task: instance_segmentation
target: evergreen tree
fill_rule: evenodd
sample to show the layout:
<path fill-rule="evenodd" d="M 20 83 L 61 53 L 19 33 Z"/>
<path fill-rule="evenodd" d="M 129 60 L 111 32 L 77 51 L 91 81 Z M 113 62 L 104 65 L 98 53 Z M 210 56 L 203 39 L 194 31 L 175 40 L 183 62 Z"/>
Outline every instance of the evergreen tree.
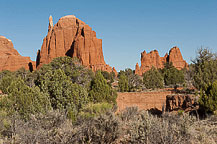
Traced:
<path fill-rule="evenodd" d="M 82 107 L 88 103 L 88 94 L 86 90 L 82 87 L 77 84 L 73 84 L 69 77 L 65 75 L 65 73 L 60 69 L 58 69 L 54 71 L 50 71 L 45 74 L 44 79 L 41 84 L 40 86 L 43 92 L 48 93 L 50 97 L 52 107 L 55 109 L 67 110 L 69 114 L 70 117 L 74 120 L 75 120 L 78 113 Z"/>
<path fill-rule="evenodd" d="M 37 78 L 35 81 L 37 86 L 38 85 L 41 83 L 41 79 L 43 79 L 43 77 L 46 73 L 50 71 L 54 71 L 60 69 L 65 73 L 65 75 L 69 77 L 72 82 L 72 83 L 76 83 L 86 88 L 89 88 L 90 84 L 91 81 L 93 77 L 93 73 L 90 69 L 86 68 L 81 64 L 77 58 L 73 58 L 65 56 L 66 57 L 60 57 L 53 59 L 51 63 L 43 65 L 37 73 Z"/>
<path fill-rule="evenodd" d="M 209 84 L 208 87 L 207 85 L 204 91 L 201 90 L 200 95 L 199 103 L 201 108 L 205 110 L 205 112 L 213 112 L 217 110 L 217 82 L 216 80 L 213 84 Z"/>
<path fill-rule="evenodd" d="M 35 87 L 31 88 L 27 86 L 21 78 L 19 78 L 13 80 L 10 85 L 7 89 L 7 92 L 8 96 L 6 96 L 1 99 L 0 100 L 0 108 L 5 110 L 9 113 L 13 113 L 16 112 L 22 116 L 22 118 L 27 119 L 29 118 L 30 114 L 40 113 L 44 113 L 51 108 L 50 106 L 50 102 L 48 97 L 46 94 L 42 93 L 38 87 Z"/>
<path fill-rule="evenodd" d="M 146 88 L 148 89 L 163 88 L 163 78 L 160 72 L 154 67 L 151 68 L 151 69 L 143 74 L 143 82 Z"/>
<path fill-rule="evenodd" d="M 128 84 L 128 80 L 125 74 L 121 74 L 119 77 L 118 85 L 120 93 L 121 92 L 128 92 L 129 90 Z"/>
<path fill-rule="evenodd" d="M 183 84 L 184 82 L 184 74 L 182 70 L 179 70 L 175 68 L 172 64 L 173 63 L 166 63 L 164 69 L 163 68 L 163 73 L 165 85 L 172 85 Z"/>
<path fill-rule="evenodd" d="M 117 95 L 116 91 L 113 90 L 109 84 L 107 84 L 107 82 L 105 78 L 103 76 L 99 70 L 98 72 L 97 70 L 96 75 L 91 84 L 91 89 L 89 94 L 92 102 L 96 103 L 98 102 L 102 102 L 115 103 L 116 101 Z"/>
<path fill-rule="evenodd" d="M 198 51 L 198 55 L 195 60 L 193 60 L 192 70 L 192 74 L 194 82 L 194 86 L 199 89 L 205 89 L 206 85 L 210 83 L 212 83 L 217 80 L 217 58 L 215 54 L 211 52 L 207 49 L 202 49 L 202 48 Z"/>

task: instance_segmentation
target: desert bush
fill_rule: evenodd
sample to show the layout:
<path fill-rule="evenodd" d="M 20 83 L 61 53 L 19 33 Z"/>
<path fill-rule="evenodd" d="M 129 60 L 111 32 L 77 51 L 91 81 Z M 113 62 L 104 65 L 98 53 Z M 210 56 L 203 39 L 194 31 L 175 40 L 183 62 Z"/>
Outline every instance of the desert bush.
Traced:
<path fill-rule="evenodd" d="M 4 70 L 0 72 L 0 80 L 1 80 L 5 77 L 10 76 L 8 77 L 14 76 L 14 73 L 10 71 L 6 70 Z"/>
<path fill-rule="evenodd" d="M 62 144 L 69 143 L 71 140 L 71 136 L 74 132 L 72 131 L 74 131 L 72 123 L 69 119 L 67 119 L 65 112 L 57 111 L 50 111 L 45 114 L 41 114 L 31 115 L 31 116 L 28 121 L 25 121 L 17 115 L 12 116 L 8 119 L 12 122 L 10 128 L 7 128 L 7 132 L 10 133 L 10 136 L 4 139 L 4 143 L 29 143 L 33 144 L 38 143 L 47 143 L 45 144 L 58 143 Z"/>
<path fill-rule="evenodd" d="M 12 76 L 7 76 L 3 77 L 0 81 L 0 89 L 4 94 L 8 94 L 8 89 L 12 82 L 14 82 L 16 79 L 16 77 L 11 75 Z"/>
<path fill-rule="evenodd" d="M 94 103 L 102 102 L 115 103 L 116 103 L 117 94 L 115 90 L 113 90 L 111 86 L 108 84 L 106 80 L 103 76 L 99 70 L 98 73 L 97 71 L 95 77 L 91 83 L 91 89 L 89 93 L 90 97 L 90 101 Z"/>
<path fill-rule="evenodd" d="M 154 67 L 151 68 L 151 69 L 143 74 L 143 82 L 146 88 L 148 89 L 163 88 L 163 77 L 159 71 Z"/>
<path fill-rule="evenodd" d="M 71 144 L 72 143 L 94 143 L 92 144 L 99 143 L 107 143 L 105 144 L 114 143 L 118 139 L 121 134 L 121 124 L 118 118 L 119 117 L 116 117 L 114 113 L 108 112 L 107 113 L 83 122 L 76 126 L 78 128 L 74 134 L 72 138 Z"/>
<path fill-rule="evenodd" d="M 166 143 L 170 144 L 175 143 L 185 144 L 190 143 L 210 143 L 208 144 L 214 143 L 217 137 L 216 134 L 217 127 L 211 122 L 203 121 L 199 121 L 195 118 L 185 114 L 181 115 L 182 116 L 176 115 L 171 115 L 167 113 L 159 117 L 152 115 L 145 111 L 139 111 L 134 108 L 129 108 L 122 114 L 126 118 L 121 118 L 124 120 L 123 127 L 126 127 L 125 132 L 124 138 L 119 141 L 119 143 L 136 143 L 153 144 Z"/>
<path fill-rule="evenodd" d="M 82 109 L 79 113 L 79 117 L 83 119 L 86 119 L 98 116 L 107 112 L 111 110 L 112 110 L 113 105 L 108 103 L 103 102 L 101 103 L 90 103 L 88 104 L 83 108 Z"/>
<path fill-rule="evenodd" d="M 45 114 L 41 114 L 31 115 L 28 121 L 25 121 L 18 116 L 20 115 L 15 115 L 10 117 L 6 117 L 2 113 L 0 119 L 8 119 L 11 125 L 8 127 L 0 127 L 0 132 L 7 131 L 8 137 L 4 139 L 4 143 L 75 143 L 111 143 L 115 144 L 124 143 L 133 143 L 156 144 L 162 143 L 171 144 L 175 143 L 180 144 L 215 144 L 217 139 L 216 130 L 217 132 L 217 124 L 216 126 L 217 117 L 213 116 L 203 120 L 199 120 L 186 114 L 180 115 L 182 116 L 166 113 L 159 117 L 153 115 L 145 111 L 140 111 L 136 108 L 127 108 L 126 110 L 118 114 L 114 114 L 114 112 L 108 111 L 106 113 L 86 119 L 81 119 L 74 124 L 68 119 L 65 112 L 57 111 L 50 111 Z M 3 121 L 0 121 L 0 126 L 2 126 Z"/>

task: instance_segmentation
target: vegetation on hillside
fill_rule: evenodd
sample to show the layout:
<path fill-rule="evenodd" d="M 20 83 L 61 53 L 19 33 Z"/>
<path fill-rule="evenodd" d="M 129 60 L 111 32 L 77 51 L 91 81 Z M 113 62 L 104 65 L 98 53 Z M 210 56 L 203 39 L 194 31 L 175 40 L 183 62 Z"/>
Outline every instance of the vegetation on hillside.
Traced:
<path fill-rule="evenodd" d="M 0 140 L 3 139 L 5 143 L 148 143 L 208 143 L 212 144 L 217 142 L 217 126 L 215 122 L 217 119 L 215 115 L 207 117 L 203 121 L 197 118 L 184 113 L 177 115 L 172 115 L 165 113 L 159 117 L 153 115 L 146 111 L 140 111 L 136 108 L 127 108 L 124 112 L 116 113 L 116 102 L 117 94 L 116 89 L 120 92 L 131 92 L 140 91 L 146 89 L 156 89 L 168 86 L 184 85 L 186 83 L 192 82 L 199 92 L 200 97 L 198 101 L 201 109 L 206 113 L 216 114 L 217 108 L 217 60 L 214 54 L 207 49 L 201 49 L 198 53 L 198 55 L 189 68 L 184 70 L 177 70 L 171 63 L 166 63 L 164 69 L 157 69 L 153 67 L 148 71 L 144 73 L 142 77 L 135 74 L 133 70 L 127 69 L 120 71 L 117 77 L 112 73 L 101 71 L 93 72 L 89 69 L 82 66 L 78 59 L 73 59 L 69 57 L 60 57 L 55 59 L 50 63 L 41 67 L 41 69 L 33 72 L 27 71 L 23 68 L 15 72 L 5 71 L 0 72 L 0 88 L 2 95 L 0 92 Z M 117 89 L 112 87 L 113 83 L 118 83 Z"/>

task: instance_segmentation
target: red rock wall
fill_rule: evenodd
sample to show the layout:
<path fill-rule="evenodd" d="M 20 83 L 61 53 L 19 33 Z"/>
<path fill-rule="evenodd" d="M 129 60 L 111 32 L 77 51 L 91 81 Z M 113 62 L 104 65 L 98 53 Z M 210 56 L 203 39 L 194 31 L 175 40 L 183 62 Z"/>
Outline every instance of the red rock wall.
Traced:
<path fill-rule="evenodd" d="M 88 67 L 95 71 L 98 70 L 104 70 L 110 72 L 114 71 L 113 70 L 110 66 L 105 63 L 102 48 L 102 40 L 97 38 L 96 37 L 96 32 L 92 30 L 92 28 L 79 19 L 72 15 L 67 16 L 63 17 L 53 26 L 53 21 L 51 16 L 49 19 L 49 27 L 47 36 L 44 38 L 40 53 L 38 53 L 37 60 L 37 68 L 39 68 L 44 64 L 51 62 L 53 58 L 64 56 L 76 57 L 81 61 L 83 65 Z"/>
<path fill-rule="evenodd" d="M 15 71 L 23 67 L 24 68 L 27 70 L 32 69 L 30 70 L 34 70 L 36 65 L 34 61 L 31 61 L 30 57 L 24 57 L 20 55 L 17 51 L 17 50 L 14 49 L 13 44 L 10 40 L 2 36 L 0 36 L 0 71 L 5 70 Z"/>
<path fill-rule="evenodd" d="M 123 110 L 127 107 L 137 106 L 140 110 L 148 110 L 154 108 L 159 109 L 157 110 L 162 110 L 162 106 L 165 105 L 166 107 L 166 96 L 172 94 L 172 92 L 170 91 L 154 91 L 150 92 L 130 92 L 118 93 L 117 101 L 118 111 L 119 112 Z"/>

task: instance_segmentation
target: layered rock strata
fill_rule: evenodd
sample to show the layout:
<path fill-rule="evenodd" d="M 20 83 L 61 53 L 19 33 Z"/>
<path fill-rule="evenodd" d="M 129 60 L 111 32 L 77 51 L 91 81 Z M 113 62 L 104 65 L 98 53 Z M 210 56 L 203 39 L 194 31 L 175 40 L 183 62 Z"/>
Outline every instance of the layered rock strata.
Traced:
<path fill-rule="evenodd" d="M 3 36 L 0 36 L 0 67 L 0 71 L 5 70 L 15 71 L 23 67 L 24 68 L 31 71 L 34 70 L 35 66 L 35 62 L 33 61 L 31 61 L 30 57 L 24 57 L 20 55 L 14 47 L 12 41 L 8 39 Z"/>
<path fill-rule="evenodd" d="M 166 53 L 164 57 L 160 57 L 158 51 L 156 50 L 149 52 L 151 53 L 146 53 L 146 51 L 143 51 L 141 54 L 141 64 L 140 68 L 138 63 L 137 62 L 135 69 L 135 74 L 141 75 L 145 72 L 149 70 L 153 67 L 160 69 L 164 67 L 164 63 L 168 62 L 173 64 L 173 66 L 180 70 L 188 67 L 188 65 L 184 59 L 183 61 L 183 58 L 179 48 L 178 47 L 174 47 L 169 51 L 169 55 Z"/>
<path fill-rule="evenodd" d="M 53 20 L 51 16 L 50 15 L 49 22 L 48 35 L 44 38 L 42 46 L 40 51 L 38 52 L 37 57 L 37 68 L 40 68 L 43 64 L 47 64 L 52 61 L 53 58 L 64 56 L 76 57 L 80 60 L 83 65 L 88 67 L 92 69 L 93 71 L 100 70 L 111 72 L 113 71 L 117 74 L 116 70 L 105 63 L 102 48 L 102 40 L 97 38 L 96 36 L 96 32 L 92 30 L 92 28 L 88 25 L 74 16 L 72 15 L 61 17 L 57 23 L 57 24 L 53 25 Z"/>

